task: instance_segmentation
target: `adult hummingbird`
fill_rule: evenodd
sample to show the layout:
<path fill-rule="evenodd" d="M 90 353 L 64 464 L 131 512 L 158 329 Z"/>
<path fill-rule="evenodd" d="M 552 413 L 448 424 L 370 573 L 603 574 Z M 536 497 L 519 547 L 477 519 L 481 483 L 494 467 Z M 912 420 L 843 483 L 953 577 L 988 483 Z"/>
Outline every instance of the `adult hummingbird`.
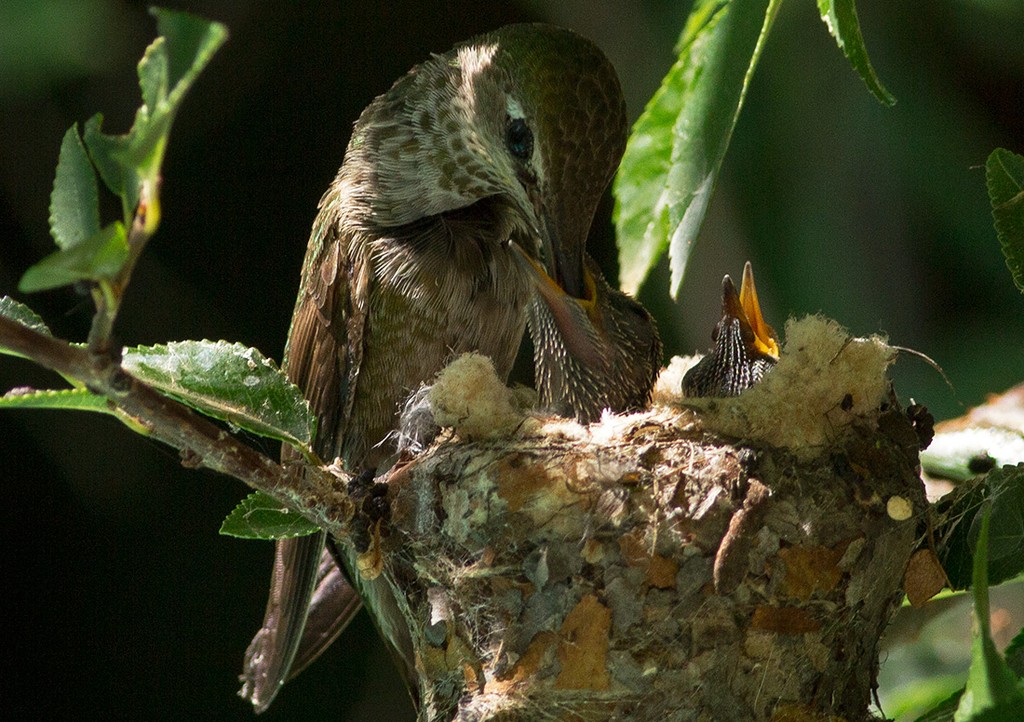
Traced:
<path fill-rule="evenodd" d="M 774 329 L 764 320 L 757 296 L 751 264 L 746 262 L 739 293 L 729 275 L 724 276 L 722 286 L 722 317 L 713 332 L 714 347 L 683 376 L 682 389 L 684 396 L 725 397 L 736 396 L 759 381 L 777 363 L 779 355 L 778 337 Z"/>
<path fill-rule="evenodd" d="M 314 448 L 323 459 L 340 457 L 348 472 L 371 474 L 386 467 L 394 453 L 394 431 L 403 399 L 462 352 L 477 351 L 490 356 L 500 376 L 507 376 L 521 340 L 535 280 L 518 256 L 521 252 L 568 296 L 581 297 L 591 273 L 584 261 L 585 243 L 598 200 L 611 179 L 623 151 L 627 129 L 625 106 L 615 70 L 596 46 L 572 32 L 545 25 L 511 25 L 470 40 L 415 67 L 367 107 L 356 122 L 340 171 L 323 197 L 310 236 L 283 367 L 304 393 L 319 424 Z M 263 626 L 247 650 L 242 692 L 259 712 L 266 708 L 294 669 L 314 659 L 338 634 L 361 604 L 325 548 L 324 534 L 277 542 L 270 594 Z M 413 655 L 403 621 L 395 616 L 390 589 L 382 580 L 366 581 L 354 573 L 352 555 L 340 545 L 340 561 L 407 675 L 413 672 Z"/>

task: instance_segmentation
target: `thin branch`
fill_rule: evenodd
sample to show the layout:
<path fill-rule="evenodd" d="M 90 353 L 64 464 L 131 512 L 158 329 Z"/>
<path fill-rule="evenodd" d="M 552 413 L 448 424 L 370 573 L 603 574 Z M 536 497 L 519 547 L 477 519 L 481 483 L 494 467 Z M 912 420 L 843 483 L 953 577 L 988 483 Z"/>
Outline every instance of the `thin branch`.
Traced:
<path fill-rule="evenodd" d="M 132 376 L 107 354 L 97 355 L 59 339 L 32 330 L 10 319 L 0 316 L 0 344 L 64 376 L 80 380 L 94 393 L 106 397 L 109 403 L 134 419 L 146 434 L 179 450 L 184 465 L 204 467 L 232 476 L 290 506 L 329 532 L 340 532 L 351 514 L 352 505 L 337 472 L 300 463 L 282 465 L 243 443 L 228 432 L 180 403 L 164 396 Z"/>
<path fill-rule="evenodd" d="M 123 296 L 137 261 L 148 241 L 159 225 L 160 216 L 158 191 L 159 179 L 141 182 L 139 201 L 130 220 L 127 239 L 128 257 L 116 277 L 110 281 L 100 281 L 93 290 L 93 298 L 96 306 L 96 310 L 88 338 L 88 348 L 93 355 L 112 353 L 111 342 L 113 328 Z"/>

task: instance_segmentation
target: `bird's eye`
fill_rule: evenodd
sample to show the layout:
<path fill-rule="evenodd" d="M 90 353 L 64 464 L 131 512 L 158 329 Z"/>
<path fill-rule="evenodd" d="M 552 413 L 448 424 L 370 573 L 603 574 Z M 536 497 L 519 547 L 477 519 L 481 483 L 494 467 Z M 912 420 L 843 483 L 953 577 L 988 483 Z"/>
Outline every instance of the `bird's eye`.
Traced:
<path fill-rule="evenodd" d="M 523 160 L 527 159 L 532 155 L 533 143 L 533 134 L 523 118 L 516 118 L 510 120 L 507 129 L 506 138 L 507 146 L 512 155 Z"/>

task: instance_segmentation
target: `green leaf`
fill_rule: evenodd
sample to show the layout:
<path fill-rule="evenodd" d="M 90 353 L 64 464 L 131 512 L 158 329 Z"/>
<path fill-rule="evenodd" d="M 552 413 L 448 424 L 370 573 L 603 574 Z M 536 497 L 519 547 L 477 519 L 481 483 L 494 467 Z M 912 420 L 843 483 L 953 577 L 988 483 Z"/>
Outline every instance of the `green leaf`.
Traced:
<path fill-rule="evenodd" d="M 119 222 L 114 222 L 94 234 L 87 240 L 65 250 L 61 250 L 42 259 L 27 270 L 19 283 L 19 290 L 26 292 L 39 291 L 71 284 L 83 280 L 103 280 L 113 278 L 121 269 L 128 257 L 128 248 L 124 226 Z"/>
<path fill-rule="evenodd" d="M 172 104 L 178 104 L 199 74 L 203 70 L 219 47 L 226 41 L 228 34 L 226 26 L 187 13 L 160 8 L 151 8 L 150 12 L 157 18 L 158 33 L 167 40 L 168 76 L 169 99 Z"/>
<path fill-rule="evenodd" d="M 937 551 L 944 570 L 955 588 L 965 588 L 971 585 L 981 522 L 981 509 L 991 507 L 991 542 L 986 555 L 989 559 L 987 578 L 992 585 L 1014 578 L 1024 572 L 1024 464 L 994 469 L 975 481 L 962 484 L 955 492 L 942 499 L 936 506 L 935 532 L 939 541 Z"/>
<path fill-rule="evenodd" d="M 28 388 L 14 388 L 0 398 L 0 408 L 13 409 L 52 409 L 86 411 L 106 414 L 116 418 L 136 433 L 146 436 L 150 435 L 150 427 L 124 412 L 105 397 L 91 392 L 83 387 L 70 389 L 40 390 Z"/>
<path fill-rule="evenodd" d="M 1005 656 L 1007 664 L 1018 678 L 1024 678 L 1024 629 L 1019 631 L 1005 651 Z"/>
<path fill-rule="evenodd" d="M 12 320 L 28 328 L 48 336 L 52 335 L 40 316 L 26 306 L 7 296 L 2 296 L 0 300 L 0 315 Z M 16 353 L 0 345 L 0 353 L 21 357 L 21 353 Z"/>
<path fill-rule="evenodd" d="M 964 692 L 964 688 L 961 687 L 940 702 L 927 712 L 916 719 L 915 722 L 951 722 L 960 700 Z"/>
<path fill-rule="evenodd" d="M 159 103 L 166 99 L 169 87 L 168 68 L 169 62 L 167 57 L 165 37 L 158 37 L 147 48 L 143 57 L 140 61 L 137 69 L 143 102 L 150 113 L 154 111 Z"/>
<path fill-rule="evenodd" d="M 8 296 L 0 297 L 0 315 L 15 321 L 31 329 L 49 336 L 53 335 L 41 317 L 24 304 L 16 301 Z"/>
<path fill-rule="evenodd" d="M 1024 715 L 1024 696 L 1018 686 L 1016 677 L 999 654 L 991 637 L 989 616 L 988 565 L 990 509 L 987 501 L 980 514 L 979 532 L 974 558 L 973 573 L 974 619 L 972 639 L 972 658 L 965 689 L 954 716 L 957 721 L 977 719 L 979 715 L 995 709 L 1009 713 L 1019 710 L 1019 715 Z M 1006 716 L 999 719 L 1022 719 L 1024 716 Z"/>
<path fill-rule="evenodd" d="M 19 388 L 10 391 L 0 398 L 0 408 L 15 409 L 49 409 L 80 410 L 104 413 L 119 416 L 115 409 L 105 397 L 91 393 L 86 389 L 74 389 L 42 390 Z"/>
<path fill-rule="evenodd" d="M 622 289 L 635 294 L 666 248 L 670 250 L 671 292 L 674 298 L 681 284 L 690 249 L 698 233 L 753 72 L 781 0 L 704 0 L 693 9 L 680 39 L 679 57 L 633 128 L 613 189 L 616 200 L 615 213 Z"/>
<path fill-rule="evenodd" d="M 988 585 L 988 568 L 990 517 L 994 504 L 985 502 L 979 516 L 979 526 L 973 566 L 974 623 L 972 646 L 972 660 L 964 693 L 954 716 L 955 720 L 973 719 L 976 715 L 998 706 L 1018 705 L 1024 713 L 1024 697 L 1018 687 L 1016 677 L 1006 664 L 996 649 L 990 633 Z"/>
<path fill-rule="evenodd" d="M 93 163 L 109 190 L 122 199 L 122 207 L 125 218 L 130 218 L 138 203 L 140 182 L 138 174 L 128 160 L 129 140 L 128 135 L 111 135 L 101 132 L 103 120 L 102 114 L 96 114 L 85 123 L 83 137 Z"/>
<path fill-rule="evenodd" d="M 1005 466 L 991 471 L 987 477 L 991 510 L 988 539 L 988 566 L 986 573 L 988 583 L 995 585 L 1012 578 L 1024 571 L 1024 463 L 1015 467 Z M 980 539 L 980 528 L 984 520 L 977 514 L 971 524 L 970 539 Z"/>
<path fill-rule="evenodd" d="M 1018 289 L 1024 292 L 1024 157 L 998 147 L 990 154 L 986 163 L 986 178 L 995 228 L 1008 267 Z"/>
<path fill-rule="evenodd" d="M 838 46 L 865 83 L 870 91 L 879 101 L 888 106 L 895 105 L 895 99 L 884 87 L 879 80 L 870 62 L 863 39 L 856 11 L 854 0 L 817 0 L 820 15 Z"/>
<path fill-rule="evenodd" d="M 205 20 L 185 13 L 157 8 L 152 10 L 156 18 L 160 35 L 147 49 L 138 66 L 138 73 L 143 105 L 137 110 L 131 130 L 125 135 L 109 135 L 101 132 L 102 116 L 98 114 L 86 122 L 84 140 L 94 163 L 106 185 L 122 199 L 125 218 L 130 218 L 138 203 L 141 183 L 148 181 L 156 185 L 175 114 L 189 88 L 227 37 L 227 30 L 222 24 Z"/>
<path fill-rule="evenodd" d="M 62 141 L 51 195 L 49 222 L 51 233 L 57 245 L 63 249 L 68 249 L 85 241 L 99 231 L 100 227 L 98 186 L 95 171 L 79 135 L 77 123 L 67 130 Z"/>
<path fill-rule="evenodd" d="M 240 538 L 273 540 L 305 536 L 318 532 L 319 528 L 304 517 L 269 496 L 259 492 L 254 492 L 244 499 L 227 517 L 219 530 L 221 534 Z"/>
<path fill-rule="evenodd" d="M 161 166 L 172 122 L 180 104 L 200 73 L 227 38 L 227 30 L 225 26 L 186 13 L 153 7 L 150 12 L 157 18 L 159 37 L 150 45 L 139 65 L 138 71 L 144 106 L 140 109 L 129 135 L 130 157 L 135 167 L 143 178 L 156 178 Z"/>
<path fill-rule="evenodd" d="M 307 403 L 299 389 L 287 379 L 274 362 L 255 349 L 236 343 L 204 341 L 182 341 L 162 345 L 125 349 L 122 364 L 131 374 L 162 392 L 206 414 L 260 435 L 284 441 L 304 451 L 308 449 L 313 436 L 314 422 Z"/>

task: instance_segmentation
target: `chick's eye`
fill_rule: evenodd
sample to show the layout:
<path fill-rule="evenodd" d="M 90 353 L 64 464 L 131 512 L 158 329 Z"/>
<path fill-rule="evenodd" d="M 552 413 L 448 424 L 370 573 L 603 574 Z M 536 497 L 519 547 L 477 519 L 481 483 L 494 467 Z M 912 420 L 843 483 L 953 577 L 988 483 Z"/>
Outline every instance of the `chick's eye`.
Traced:
<path fill-rule="evenodd" d="M 511 120 L 508 125 L 506 137 L 507 146 L 512 155 L 523 160 L 527 159 L 532 155 L 533 141 L 533 134 L 523 118 L 517 118 Z"/>

